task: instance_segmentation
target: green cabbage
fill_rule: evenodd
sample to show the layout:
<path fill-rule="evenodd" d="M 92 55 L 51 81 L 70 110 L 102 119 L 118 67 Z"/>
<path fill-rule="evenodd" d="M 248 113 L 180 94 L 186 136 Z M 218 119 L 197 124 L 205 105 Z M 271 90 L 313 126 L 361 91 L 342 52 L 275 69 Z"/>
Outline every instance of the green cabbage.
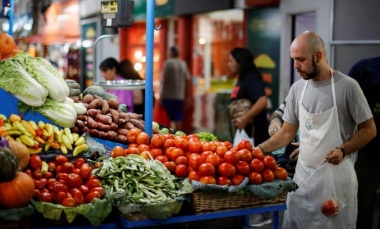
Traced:
<path fill-rule="evenodd" d="M 68 97 L 69 93 L 69 88 L 63 78 L 55 68 L 45 59 L 40 57 L 34 58 L 29 55 L 30 54 L 24 53 L 20 53 L 15 56 L 15 59 L 17 59 L 21 62 L 28 73 L 43 86 L 47 89 L 49 93 L 48 96 L 52 99 L 59 102 L 63 102 Z"/>
<path fill-rule="evenodd" d="M 70 104 L 58 102 L 49 98 L 47 98 L 44 104 L 36 109 L 39 113 L 43 115 L 55 123 L 63 127 L 67 127 L 70 128 L 75 126 L 75 122 L 77 117 L 77 114 L 75 110 Z"/>
<path fill-rule="evenodd" d="M 0 62 L 0 87 L 6 91 L 12 94 L 21 101 L 30 106 L 37 107 L 43 105 L 48 94 L 48 90 L 44 87 L 38 82 L 25 70 L 23 65 L 17 60 L 13 58 L 9 58 Z"/>

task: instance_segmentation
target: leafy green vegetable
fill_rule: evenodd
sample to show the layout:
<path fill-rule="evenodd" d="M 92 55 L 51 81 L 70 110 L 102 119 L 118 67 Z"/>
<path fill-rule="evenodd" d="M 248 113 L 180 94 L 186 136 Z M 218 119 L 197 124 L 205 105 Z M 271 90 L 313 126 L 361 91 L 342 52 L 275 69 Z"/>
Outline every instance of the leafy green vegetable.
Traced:
<path fill-rule="evenodd" d="M 216 136 L 214 134 L 207 132 L 203 131 L 205 132 L 201 132 L 197 134 L 199 137 L 201 141 L 211 142 L 212 141 L 216 141 L 218 140 Z"/>
<path fill-rule="evenodd" d="M 52 99 L 56 101 L 61 102 L 65 101 L 65 99 L 69 94 L 69 89 L 66 83 L 63 78 L 53 66 L 45 59 L 40 57 L 34 58 L 29 55 L 30 54 L 25 53 L 21 53 L 17 55 L 16 54 L 15 59 L 19 60 L 23 65 L 26 71 L 36 80 L 43 86 L 48 90 L 48 96 Z"/>
<path fill-rule="evenodd" d="M 24 67 L 20 61 L 13 58 L 9 58 L 0 62 L 0 87 L 6 91 L 12 94 L 21 101 L 30 106 L 38 107 L 44 104 L 45 100 L 48 95 L 48 90 L 44 87 L 31 76 L 24 68 Z"/>
<path fill-rule="evenodd" d="M 77 114 L 74 108 L 70 105 L 66 103 L 57 102 L 57 101 L 47 98 L 44 104 L 36 109 L 37 111 L 55 123 L 63 127 L 67 127 L 71 128 L 71 127 L 75 126 L 75 122 L 77 117 Z"/>
<path fill-rule="evenodd" d="M 182 185 L 175 176 L 173 176 L 161 162 L 154 160 L 148 160 L 138 155 L 132 154 L 124 157 L 108 158 L 102 161 L 100 167 L 93 172 L 102 180 L 102 183 L 106 190 L 106 197 L 110 199 L 112 204 L 116 206 L 121 206 L 129 204 L 151 204 L 165 202 L 173 200 L 184 194 L 189 193 L 189 189 L 182 189 Z"/>

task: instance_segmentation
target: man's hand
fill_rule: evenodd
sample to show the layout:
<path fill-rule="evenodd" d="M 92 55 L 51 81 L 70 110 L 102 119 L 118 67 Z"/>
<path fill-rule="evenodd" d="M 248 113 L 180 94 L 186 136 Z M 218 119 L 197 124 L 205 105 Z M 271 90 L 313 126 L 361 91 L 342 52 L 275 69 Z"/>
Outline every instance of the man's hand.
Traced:
<path fill-rule="evenodd" d="M 341 149 L 337 148 L 332 149 L 330 152 L 326 154 L 325 159 L 328 162 L 332 164 L 337 165 L 344 159 L 344 154 Z"/>
<path fill-rule="evenodd" d="M 289 156 L 290 158 L 294 160 L 298 160 L 299 150 L 299 143 L 291 143 L 292 145 L 297 146 L 298 146 Z"/>
<path fill-rule="evenodd" d="M 275 118 L 271 120 L 268 130 L 269 135 L 271 136 L 275 133 L 282 127 L 282 123 L 280 119 L 279 118 Z"/>

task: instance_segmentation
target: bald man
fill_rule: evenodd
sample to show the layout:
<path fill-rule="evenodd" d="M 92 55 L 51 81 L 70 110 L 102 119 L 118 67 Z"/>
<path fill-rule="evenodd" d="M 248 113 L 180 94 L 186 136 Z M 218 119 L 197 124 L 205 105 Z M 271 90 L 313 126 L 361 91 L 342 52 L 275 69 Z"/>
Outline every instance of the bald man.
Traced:
<path fill-rule="evenodd" d="M 313 32 L 304 32 L 294 39 L 290 48 L 290 53 L 294 63 L 294 67 L 300 75 L 302 79 L 293 84 L 286 99 L 286 106 L 283 118 L 284 122 L 282 128 L 269 139 L 258 146 L 263 152 L 267 153 L 280 148 L 292 141 L 296 134 L 299 127 L 300 131 L 300 144 L 298 160 L 293 180 L 300 186 L 296 191 L 288 193 L 287 202 L 287 210 L 285 211 L 283 229 L 325 228 L 337 229 L 355 228 L 357 209 L 357 181 L 354 166 L 358 149 L 366 145 L 376 134 L 376 129 L 371 111 L 360 87 L 356 81 L 329 66 L 323 41 L 319 35 Z M 309 185 L 307 179 L 320 167 L 323 162 L 333 164 L 341 177 L 335 184 L 341 186 L 344 191 L 339 198 L 345 200 L 345 206 L 340 206 L 339 214 L 333 218 L 328 218 L 321 213 L 321 205 L 314 200 L 321 199 L 322 191 L 317 191 L 319 187 L 323 187 L 321 183 Z"/>

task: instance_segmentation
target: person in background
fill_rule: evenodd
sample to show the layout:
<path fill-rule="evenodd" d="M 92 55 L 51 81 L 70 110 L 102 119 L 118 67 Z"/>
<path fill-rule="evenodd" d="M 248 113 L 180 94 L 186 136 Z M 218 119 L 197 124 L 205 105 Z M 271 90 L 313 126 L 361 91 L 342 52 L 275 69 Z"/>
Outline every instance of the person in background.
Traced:
<path fill-rule="evenodd" d="M 231 131 L 232 136 L 236 135 L 234 129 L 244 129 L 249 137 L 254 139 L 254 144 L 260 144 L 269 137 L 267 130 L 268 130 L 268 122 L 266 109 L 267 103 L 267 98 L 265 94 L 264 85 L 261 74 L 257 69 L 253 61 L 254 58 L 252 54 L 248 49 L 237 47 L 230 52 L 228 63 L 229 71 L 234 75 L 238 75 L 238 79 L 230 98 L 231 102 L 241 99 L 248 99 L 252 105 L 246 113 L 239 117 L 233 119 Z M 265 213 L 261 214 L 250 215 L 249 224 L 253 227 L 258 227 L 263 226 L 272 222 L 272 218 L 270 213 Z"/>
<path fill-rule="evenodd" d="M 265 154 L 285 146 L 295 137 L 299 128 L 300 131 L 300 142 L 298 158 L 295 174 L 293 179 L 297 184 L 299 188 L 293 192 L 288 193 L 286 203 L 288 207 L 284 214 L 283 229 L 289 229 L 306 228 L 310 229 L 317 228 L 338 228 L 342 229 L 349 228 L 356 228 L 357 202 L 357 182 L 354 167 L 354 162 L 357 152 L 376 136 L 376 128 L 372 114 L 365 97 L 358 83 L 353 79 L 329 67 L 323 40 L 317 33 L 307 31 L 301 34 L 294 39 L 290 47 L 291 58 L 294 62 L 294 67 L 303 78 L 292 85 L 286 100 L 286 106 L 283 118 L 284 122 L 281 129 L 279 130 L 266 141 L 257 146 L 254 150 L 260 150 Z M 330 219 L 321 214 L 320 206 L 313 205 L 311 201 L 319 196 L 308 196 L 304 186 L 305 182 L 310 177 L 323 161 L 335 165 L 337 169 L 346 175 L 346 181 L 339 180 L 340 183 L 345 182 L 346 206 L 340 210 L 338 216 Z"/>
<path fill-rule="evenodd" d="M 160 97 L 158 101 L 158 105 L 164 108 L 170 120 L 170 127 L 174 130 L 182 130 L 183 120 L 184 116 L 183 112 L 185 103 L 191 103 L 187 100 L 190 100 L 189 96 L 185 96 L 190 94 L 188 90 L 191 88 L 187 85 L 190 81 L 190 74 L 186 62 L 185 62 L 179 58 L 179 52 L 178 48 L 173 46 L 169 51 L 169 59 L 165 63 L 162 75 L 160 82 L 160 89 L 159 91 Z"/>
<path fill-rule="evenodd" d="M 293 178 L 294 174 L 299 151 L 299 131 L 296 136 L 289 144 L 284 147 L 279 149 L 272 152 L 272 156 L 276 159 L 277 165 L 282 167 L 286 169 L 289 177 Z M 286 105 L 286 100 L 270 115 L 270 122 L 268 130 L 269 135 L 271 136 L 281 129 L 283 122 L 282 116 L 283 116 Z"/>
<path fill-rule="evenodd" d="M 253 137 L 255 144 L 259 144 L 269 138 L 268 131 L 268 121 L 266 109 L 267 103 L 267 98 L 265 94 L 264 83 L 261 74 L 257 69 L 253 61 L 253 55 L 248 49 L 239 47 L 233 49 L 230 53 L 228 62 L 228 66 L 232 74 L 239 76 L 230 98 L 231 103 L 240 99 L 248 99 L 252 104 L 251 108 L 243 115 L 232 120 L 233 126 L 231 135 L 235 135 L 234 129 L 244 129 L 249 137 Z"/>
<path fill-rule="evenodd" d="M 377 190 L 380 180 L 380 156 L 379 152 L 380 146 L 380 136 L 378 133 L 375 138 L 371 141 L 366 146 L 359 150 L 358 158 L 355 164 L 355 170 L 357 174 L 358 182 L 358 213 L 356 225 L 356 228 L 372 228 L 375 202 Z M 362 89 L 374 116 L 374 120 L 377 128 L 380 128 L 380 56 L 372 58 L 364 59 L 357 62 L 350 70 L 348 74 L 357 81 Z M 379 220 L 378 228 L 380 228 L 380 222 Z"/>
<path fill-rule="evenodd" d="M 114 58 L 111 57 L 106 59 L 100 64 L 99 68 L 104 79 L 108 81 L 123 80 L 122 76 L 121 75 L 121 68 L 119 62 Z M 134 105 L 133 107 L 134 102 L 133 91 L 129 90 L 109 90 L 107 89 L 106 91 L 117 96 L 120 104 L 125 104 L 127 107 L 127 111 L 130 112 L 134 112 Z"/>
<path fill-rule="evenodd" d="M 124 79 L 137 80 L 143 80 L 137 71 L 135 70 L 133 65 L 131 61 L 127 59 L 123 59 L 125 60 L 120 61 L 120 74 Z M 133 90 L 134 109 L 133 109 L 135 113 L 145 115 L 145 89 L 141 89 L 143 90 Z"/>

